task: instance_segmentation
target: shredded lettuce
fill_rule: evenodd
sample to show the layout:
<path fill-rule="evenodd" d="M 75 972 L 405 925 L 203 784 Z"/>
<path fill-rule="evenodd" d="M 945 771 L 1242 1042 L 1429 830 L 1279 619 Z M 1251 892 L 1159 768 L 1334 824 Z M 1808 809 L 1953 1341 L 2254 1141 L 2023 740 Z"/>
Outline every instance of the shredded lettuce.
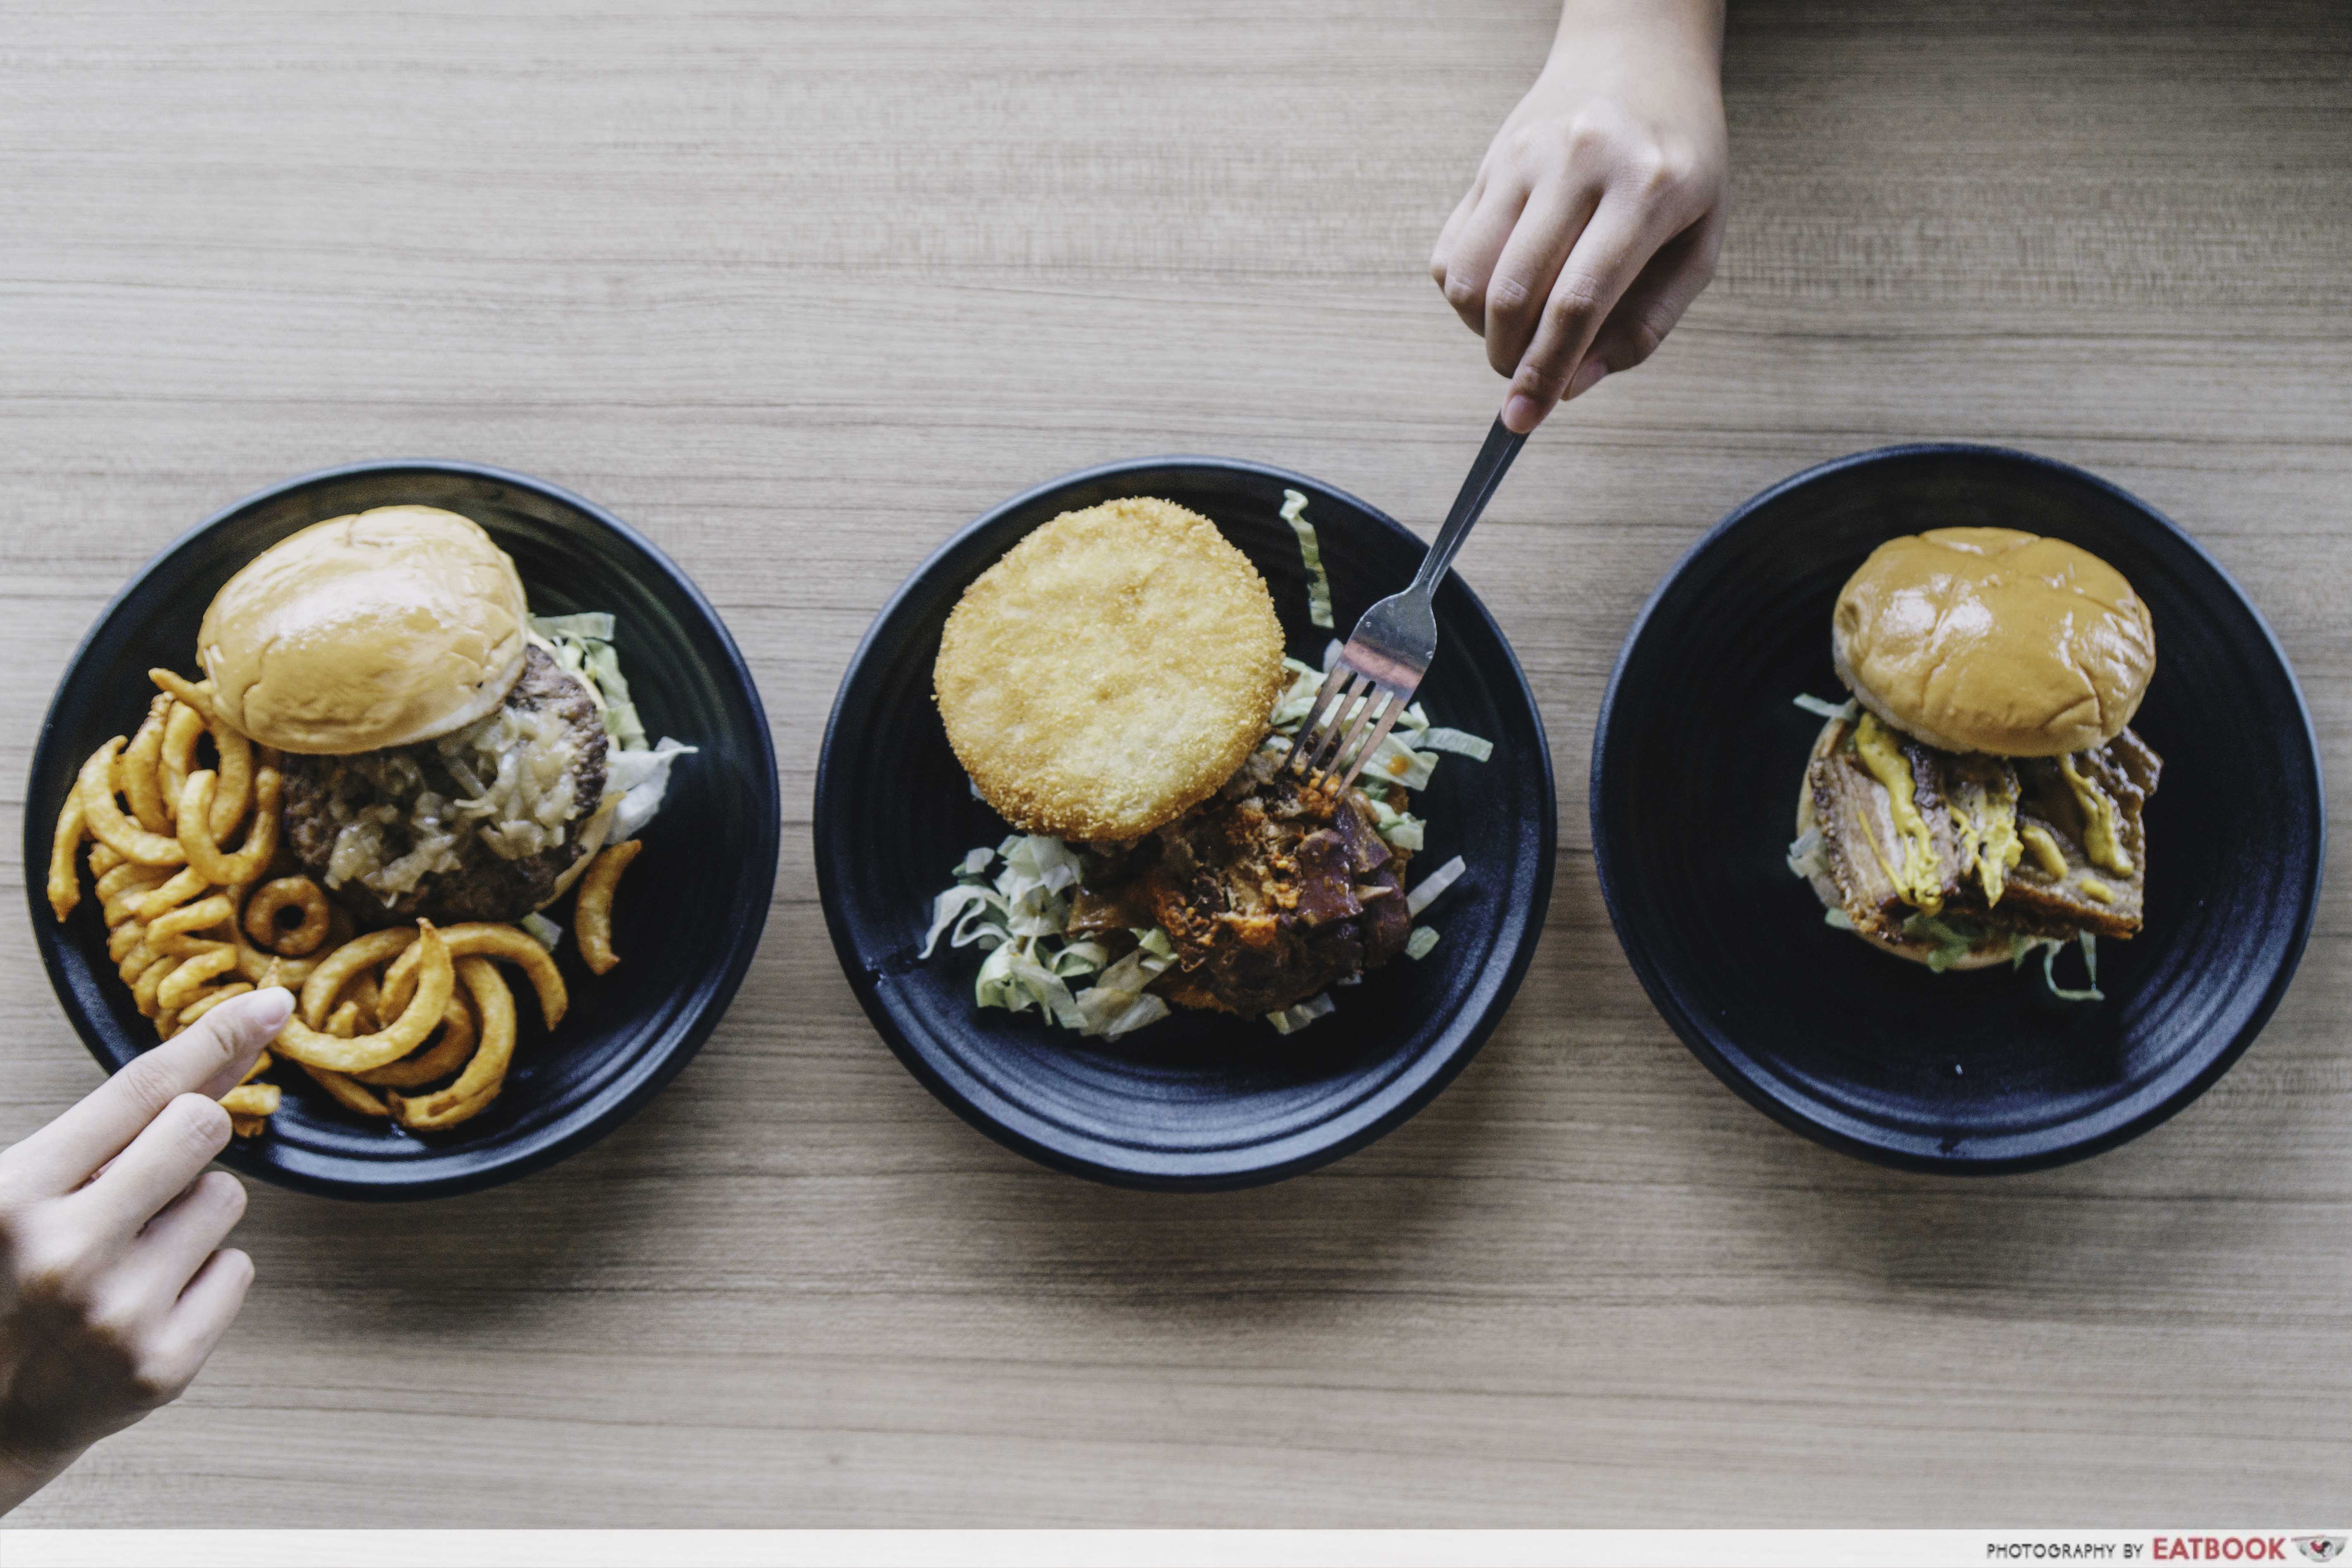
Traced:
<path fill-rule="evenodd" d="M 1406 957 L 1416 961 L 1423 958 L 1436 946 L 1440 939 L 1440 932 L 1433 927 L 1414 927 L 1410 933 L 1403 951 Z"/>
<path fill-rule="evenodd" d="M 599 708 L 608 737 L 625 750 L 642 751 L 649 746 L 647 735 L 636 712 L 613 643 L 617 623 L 610 613 L 594 612 L 556 616 L 532 616 L 530 628 L 550 645 L 558 662 L 589 689 Z"/>
<path fill-rule="evenodd" d="M 993 848 L 976 847 L 955 865 L 956 883 L 936 897 L 932 922 L 918 958 L 929 960 L 944 936 L 952 949 L 978 943 L 989 952 L 973 984 L 976 1005 L 1021 1012 L 1034 1010 L 1055 1024 L 1089 1037 L 1114 1038 L 1167 1016 L 1166 1003 L 1144 990 L 1174 959 L 1173 943 L 1156 927 L 1138 929 L 1136 949 L 1115 960 L 1103 942 L 1068 937 L 1069 903 L 1060 894 L 1076 884 L 1082 870 L 1077 856 L 1062 841 L 1048 836 L 1013 835 Z M 1094 982 L 1073 993 L 1072 981 Z"/>
<path fill-rule="evenodd" d="M 564 928 L 541 914 L 535 911 L 524 916 L 518 923 L 546 950 L 552 953 L 561 940 Z"/>
<path fill-rule="evenodd" d="M 1265 1017 L 1278 1034 L 1287 1035 L 1306 1026 L 1317 1019 L 1328 1016 L 1337 1010 L 1327 991 L 1285 1009 L 1267 1013 Z"/>
<path fill-rule="evenodd" d="M 1268 720 L 1275 731 L 1286 739 L 1302 727 L 1312 713 L 1324 675 L 1298 660 L 1286 658 L 1285 666 L 1293 678 L 1277 699 Z"/>
<path fill-rule="evenodd" d="M 1414 737 L 1404 729 L 1401 720 L 1399 726 L 1384 737 L 1365 761 L 1360 780 L 1370 778 L 1394 787 L 1415 790 L 1425 788 L 1439 759 L 1435 752 L 1417 751 L 1411 742 Z"/>
<path fill-rule="evenodd" d="M 607 797 L 620 796 L 607 837 L 615 843 L 632 837 L 656 816 L 665 799 L 670 766 L 678 756 L 693 754 L 698 750 L 665 736 L 658 743 L 650 743 L 635 705 L 614 644 L 617 617 L 607 612 L 584 612 L 562 616 L 530 617 L 530 630 L 547 644 L 560 665 L 582 682 L 598 709 L 608 740 L 605 790 Z"/>
<path fill-rule="evenodd" d="M 2042 953 L 2042 980 L 2050 994 L 2060 1001 L 2071 1003 L 2102 1002 L 2106 998 L 2097 985 L 2095 933 L 2083 931 L 2076 938 L 2084 958 L 2088 985 L 2079 989 L 2063 988 L 2056 982 L 2053 964 L 2065 944 L 2062 939 L 2011 936 L 2011 968 L 2020 968 L 2026 957 L 2037 950 Z"/>
<path fill-rule="evenodd" d="M 1445 752 L 1466 756 L 1480 762 L 1490 760 L 1494 744 L 1488 740 L 1454 729 L 1433 726 L 1423 729 L 1419 735 L 1417 745 L 1432 751 Z"/>
<path fill-rule="evenodd" d="M 1958 918 L 1933 917 L 1916 913 L 1906 918 L 1901 930 L 1905 937 L 1934 943 L 1925 959 L 1930 971 L 1940 973 L 1969 955 L 1984 936 L 1983 931 L 1972 922 Z"/>
<path fill-rule="evenodd" d="M 1328 629 L 1335 626 L 1329 579 L 1320 559 L 1319 542 L 1314 526 L 1304 516 L 1308 498 L 1296 489 L 1285 489 L 1281 518 L 1289 524 L 1297 537 L 1307 575 L 1310 623 Z"/>
<path fill-rule="evenodd" d="M 1410 914 L 1416 917 L 1460 878 L 1467 868 L 1463 858 L 1456 855 L 1418 883 L 1407 895 L 1407 908 Z"/>
<path fill-rule="evenodd" d="M 963 883 L 941 892 L 934 902 L 934 920 L 918 958 L 929 960 L 942 934 L 950 935 L 950 946 L 960 948 L 988 938 L 992 946 L 1009 941 L 1011 934 L 1004 922 L 1006 909 L 1003 898 L 987 886 Z"/>
<path fill-rule="evenodd" d="M 597 641 L 611 643 L 615 637 L 616 618 L 609 612 L 584 612 L 563 616 L 530 617 L 531 627 L 551 640 L 559 637 Z"/>
<path fill-rule="evenodd" d="M 1836 719 L 1853 720 L 1858 713 L 1858 700 L 1851 699 L 1841 704 L 1834 704 L 1809 694 L 1800 694 L 1792 700 L 1794 705 L 1826 720 Z"/>
<path fill-rule="evenodd" d="M 1850 932 L 1855 930 L 1853 921 L 1843 909 L 1839 907 L 1831 907 L 1824 910 L 1823 923 L 1832 929 Z"/>
<path fill-rule="evenodd" d="M 1790 871 L 1797 876 L 1809 879 L 1827 874 L 1829 868 L 1824 839 L 1819 827 L 1810 829 L 1788 847 L 1787 863 Z"/>
<path fill-rule="evenodd" d="M 995 852 L 1006 868 L 996 879 L 997 890 L 1009 900 L 1018 901 L 1038 889 L 1051 894 L 1078 883 L 1083 868 L 1076 855 L 1060 839 L 1042 835 L 1015 835 L 1003 839 Z"/>
<path fill-rule="evenodd" d="M 608 749 L 606 755 L 606 792 L 621 794 L 608 837 L 616 843 L 633 837 L 657 814 L 664 803 L 671 767 L 677 758 L 697 753 L 699 750 L 666 736 L 650 750 Z"/>

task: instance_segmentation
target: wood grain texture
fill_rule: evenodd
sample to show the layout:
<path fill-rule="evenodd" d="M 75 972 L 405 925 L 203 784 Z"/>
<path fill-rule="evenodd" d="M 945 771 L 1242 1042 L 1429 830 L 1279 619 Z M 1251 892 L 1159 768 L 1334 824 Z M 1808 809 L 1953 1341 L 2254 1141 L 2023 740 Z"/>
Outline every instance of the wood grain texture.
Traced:
<path fill-rule="evenodd" d="M 41 1524 L 1920 1524 L 2307 1520 L 2343 1511 L 2352 1399 L 2352 836 L 2338 810 L 2330 889 L 2299 982 L 2260 1044 L 2217 1089 L 2156 1133 L 2082 1167 L 1989 1183 L 1926 1180 L 1868 1169 L 1781 1132 L 1716 1084 L 1655 1017 L 1615 946 L 1591 877 L 1582 763 L 1607 668 L 1642 597 L 1708 521 L 1812 461 L 1904 437 L 1996 439 L 2091 466 L 2184 522 L 2252 593 L 2298 667 L 2336 778 L 2352 778 L 2352 14 L 2336 5 L 1739 4 L 1727 52 L 1737 206 L 1719 279 L 1653 364 L 1580 402 L 1532 443 L 1460 562 L 1526 659 L 1560 763 L 1562 858 L 1551 923 L 1518 1005 L 1473 1068 L 1414 1123 L 1333 1169 L 1267 1191 L 1188 1199 L 1104 1191 L 1030 1167 L 940 1110 L 876 1041 L 824 941 L 804 836 L 816 731 L 849 650 L 891 587 L 945 533 L 1003 497 L 1069 468 L 1149 451 L 1214 451 L 1306 468 L 1430 528 L 1484 431 L 1500 390 L 1423 272 L 1435 230 L 1548 42 L 1546 0 L 1066 1 L 711 8 L 8 6 L 0 63 L 0 834 L 16 840 L 27 752 L 67 652 L 130 571 L 215 507 L 294 471 L 368 456 L 464 456 L 536 472 L 614 507 L 698 574 L 746 647 L 778 728 L 788 837 L 766 944 L 735 1009 L 693 1068 L 633 1123 L 567 1165 L 499 1192 L 416 1208 L 350 1207 L 260 1188 L 242 1232 L 260 1278 L 238 1330 L 184 1401 L 101 1447 L 11 1521 Z M 16 919 L 0 920 L 0 1137 L 19 1137 L 93 1084 Z"/>

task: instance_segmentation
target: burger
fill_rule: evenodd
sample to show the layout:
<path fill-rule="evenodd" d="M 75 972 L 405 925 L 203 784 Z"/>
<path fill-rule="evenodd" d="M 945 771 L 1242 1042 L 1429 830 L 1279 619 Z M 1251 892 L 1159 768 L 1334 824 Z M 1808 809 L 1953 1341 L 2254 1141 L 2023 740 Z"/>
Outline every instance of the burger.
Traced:
<path fill-rule="evenodd" d="M 632 778 L 620 775 L 621 743 L 635 722 L 614 664 L 608 683 L 590 658 L 598 646 L 572 623 L 594 620 L 609 640 L 609 616 L 534 623 L 515 564 L 471 519 L 428 506 L 389 506 L 316 523 L 253 559 L 219 591 L 201 622 L 198 654 L 219 717 L 256 742 L 283 753 L 285 838 L 294 857 L 361 924 L 520 921 L 562 894 L 611 832 Z"/>
<path fill-rule="evenodd" d="M 1412 917 L 1460 868 L 1407 895 L 1406 879 L 1423 825 L 1405 809 L 1437 759 L 1413 746 L 1436 732 L 1415 707 L 1345 792 L 1286 766 L 1289 739 L 1310 720 L 1323 673 L 1285 655 L 1283 632 L 1263 576 L 1207 517 L 1163 500 L 1131 497 L 1063 514 L 1034 531 L 972 583 L 947 619 L 934 671 L 935 700 L 950 742 L 980 796 L 1014 828 L 1017 836 L 967 856 L 958 884 L 938 897 L 926 958 L 943 937 L 990 949 L 975 987 L 980 1005 L 1037 1010 L 1082 1034 L 1117 1036 L 1184 1007 L 1267 1018 L 1285 1032 L 1333 1010 L 1327 993 L 1436 939 Z M 1311 581 L 1318 563 L 1299 496 L 1292 506 Z M 1456 749 L 1483 752 L 1485 742 L 1455 736 Z"/>
<path fill-rule="evenodd" d="M 2129 938 L 2142 927 L 2149 863 L 2143 810 L 2157 788 L 2161 759 L 2131 730 L 2156 662 L 2151 616 L 2125 578 L 2105 561 L 2066 542 L 2000 528 L 1950 528 L 1887 541 L 1843 584 L 1832 614 L 1832 659 L 1852 700 L 1839 707 L 1807 700 L 1825 718 L 1804 776 L 1789 862 L 1828 907 L 1828 919 L 1879 950 L 1944 971 L 2017 960 L 2033 946 L 2090 937 Z"/>

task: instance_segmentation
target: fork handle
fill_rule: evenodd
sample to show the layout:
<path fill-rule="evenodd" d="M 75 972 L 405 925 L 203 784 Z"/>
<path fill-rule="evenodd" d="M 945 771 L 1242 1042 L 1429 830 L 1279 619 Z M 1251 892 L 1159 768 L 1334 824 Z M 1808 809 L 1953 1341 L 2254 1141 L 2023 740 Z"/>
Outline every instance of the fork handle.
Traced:
<path fill-rule="evenodd" d="M 1430 548 L 1408 592 L 1426 598 L 1432 595 L 1528 437 L 1509 431 L 1498 416 L 1468 473 L 1445 521 Z"/>

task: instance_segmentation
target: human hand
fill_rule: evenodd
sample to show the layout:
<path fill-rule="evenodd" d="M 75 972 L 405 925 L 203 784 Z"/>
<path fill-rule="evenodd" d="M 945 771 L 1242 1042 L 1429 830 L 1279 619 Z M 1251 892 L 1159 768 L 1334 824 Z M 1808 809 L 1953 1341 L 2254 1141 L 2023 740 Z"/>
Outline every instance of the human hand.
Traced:
<path fill-rule="evenodd" d="M 1501 417 L 1515 433 L 1531 431 L 1557 404 L 1648 359 L 1711 278 L 1721 239 L 1727 142 L 1720 86 L 1721 0 L 1569 0 L 1545 70 L 1492 141 L 1472 187 L 1443 227 L 1430 271 L 1465 323 L 1486 339 L 1490 365 L 1512 380 Z"/>
<path fill-rule="evenodd" d="M 291 1012 L 292 995 L 274 988 L 217 1005 L 184 1033 L 142 1056 L 60 1117 L 0 1154 L 0 1512 L 5 1512 L 65 1468 L 90 1444 L 134 1423 L 185 1389 L 237 1313 L 253 1272 L 246 1253 L 217 1247 L 245 1210 L 245 1190 L 234 1175 L 204 1168 L 229 1142 L 230 1119 L 216 1099 L 236 1084 Z"/>

